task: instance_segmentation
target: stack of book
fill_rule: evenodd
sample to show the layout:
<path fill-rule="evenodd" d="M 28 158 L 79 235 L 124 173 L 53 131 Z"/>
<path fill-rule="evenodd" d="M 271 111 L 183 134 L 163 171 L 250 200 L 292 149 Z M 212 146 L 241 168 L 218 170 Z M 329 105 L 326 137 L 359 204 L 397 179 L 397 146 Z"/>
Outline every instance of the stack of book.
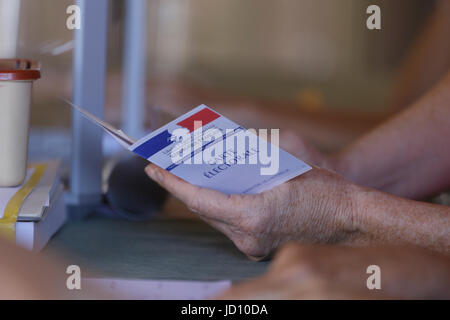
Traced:
<path fill-rule="evenodd" d="M 62 227 L 66 220 L 66 209 L 63 195 L 64 188 L 59 176 L 60 161 L 29 165 L 26 178 L 21 186 L 9 188 L 0 188 L 0 237 L 6 237 L 14 241 L 18 245 L 32 251 L 39 251 L 43 249 L 53 235 Z"/>

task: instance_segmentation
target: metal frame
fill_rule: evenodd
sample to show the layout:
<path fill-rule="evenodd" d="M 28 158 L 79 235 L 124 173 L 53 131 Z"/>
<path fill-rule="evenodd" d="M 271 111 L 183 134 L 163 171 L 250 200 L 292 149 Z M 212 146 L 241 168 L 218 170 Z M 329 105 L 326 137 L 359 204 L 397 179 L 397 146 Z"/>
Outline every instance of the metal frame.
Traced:
<path fill-rule="evenodd" d="M 81 10 L 81 29 L 75 31 L 75 44 L 73 64 L 73 101 L 98 117 L 103 118 L 105 96 L 107 48 L 108 0 L 76 0 Z M 147 26 L 146 24 L 147 0 L 126 0 L 126 23 L 124 51 L 124 68 L 122 108 L 124 121 L 123 125 L 125 132 L 138 139 L 144 132 L 145 108 L 145 98 Z M 101 180 L 103 156 L 102 151 L 102 131 L 74 111 L 72 127 L 72 149 L 71 178 L 70 183 L 71 191 L 68 202 L 72 218 L 80 218 L 84 216 L 101 203 L 102 195 Z"/>
<path fill-rule="evenodd" d="M 144 133 L 145 109 L 146 68 L 147 46 L 147 4 L 148 0 L 127 0 L 126 5 L 125 38 L 124 47 L 123 93 L 122 98 L 123 128 L 126 133 L 135 139 L 141 137 Z"/>
<path fill-rule="evenodd" d="M 107 34 L 108 0 L 76 0 L 81 10 L 81 28 L 75 31 L 75 44 L 73 62 L 73 101 L 98 117 L 103 118 L 105 87 L 107 47 Z M 102 194 L 101 190 L 102 148 L 102 131 L 84 118 L 77 112 L 72 113 L 72 153 L 70 185 L 69 206 L 77 208 L 76 212 L 71 212 L 72 217 L 76 215 L 85 215 L 92 208 L 101 202 Z"/>

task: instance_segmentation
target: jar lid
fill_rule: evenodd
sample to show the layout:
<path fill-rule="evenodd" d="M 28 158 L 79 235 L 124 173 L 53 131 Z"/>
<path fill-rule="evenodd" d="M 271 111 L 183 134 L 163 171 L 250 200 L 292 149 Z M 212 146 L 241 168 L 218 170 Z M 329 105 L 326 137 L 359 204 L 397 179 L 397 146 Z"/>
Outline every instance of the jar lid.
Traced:
<path fill-rule="evenodd" d="M 34 61 L 25 59 L 0 59 L 0 81 L 18 81 L 23 80 L 33 81 L 39 79 L 41 76 L 38 63 Z"/>

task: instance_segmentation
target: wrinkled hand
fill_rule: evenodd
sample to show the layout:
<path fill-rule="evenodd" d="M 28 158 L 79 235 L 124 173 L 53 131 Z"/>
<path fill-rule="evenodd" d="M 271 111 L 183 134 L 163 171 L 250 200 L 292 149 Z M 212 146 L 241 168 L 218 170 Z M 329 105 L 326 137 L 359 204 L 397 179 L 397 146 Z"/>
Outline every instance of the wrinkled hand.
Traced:
<path fill-rule="evenodd" d="M 262 259 L 268 256 L 280 245 L 290 240 L 296 240 L 305 243 L 346 243 L 354 236 L 356 228 L 353 210 L 352 195 L 352 190 L 356 187 L 339 176 L 327 170 L 316 168 L 271 190 L 255 195 L 227 195 L 214 190 L 197 187 L 154 165 L 149 165 L 146 169 L 147 174 L 158 183 L 183 202 L 202 219 L 229 237 L 240 250 L 253 259 Z"/>
<path fill-rule="evenodd" d="M 223 299 L 380 299 L 393 298 L 416 299 L 448 299 L 450 295 L 450 262 L 449 257 L 443 256 L 417 248 L 391 247 L 381 248 L 365 247 L 321 246 L 306 246 L 293 243 L 289 243 L 279 250 L 267 273 L 258 278 L 235 285 L 218 298 Z M 380 267 L 380 279 L 381 289 L 368 290 L 367 281 L 372 274 L 367 274 L 367 267 L 371 265 L 376 265 Z"/>

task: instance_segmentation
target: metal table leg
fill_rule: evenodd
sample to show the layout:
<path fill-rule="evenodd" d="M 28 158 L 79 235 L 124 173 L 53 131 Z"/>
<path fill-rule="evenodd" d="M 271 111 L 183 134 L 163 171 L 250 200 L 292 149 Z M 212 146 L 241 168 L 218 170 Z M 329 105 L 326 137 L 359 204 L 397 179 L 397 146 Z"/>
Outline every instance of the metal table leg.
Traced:
<path fill-rule="evenodd" d="M 147 0 L 126 0 L 126 10 L 124 54 L 124 68 L 122 110 L 124 122 L 123 123 L 123 130 L 129 135 L 137 139 L 141 138 L 144 132 L 145 110 L 146 69 L 147 41 Z"/>
<path fill-rule="evenodd" d="M 81 30 L 75 30 L 75 44 L 73 64 L 73 97 L 74 103 L 81 106 L 96 116 L 103 117 L 105 86 L 107 39 L 108 0 L 77 0 L 81 10 Z M 101 202 L 102 131 L 85 119 L 75 111 L 73 115 L 71 174 L 69 202 L 71 216 L 83 216 Z"/>

